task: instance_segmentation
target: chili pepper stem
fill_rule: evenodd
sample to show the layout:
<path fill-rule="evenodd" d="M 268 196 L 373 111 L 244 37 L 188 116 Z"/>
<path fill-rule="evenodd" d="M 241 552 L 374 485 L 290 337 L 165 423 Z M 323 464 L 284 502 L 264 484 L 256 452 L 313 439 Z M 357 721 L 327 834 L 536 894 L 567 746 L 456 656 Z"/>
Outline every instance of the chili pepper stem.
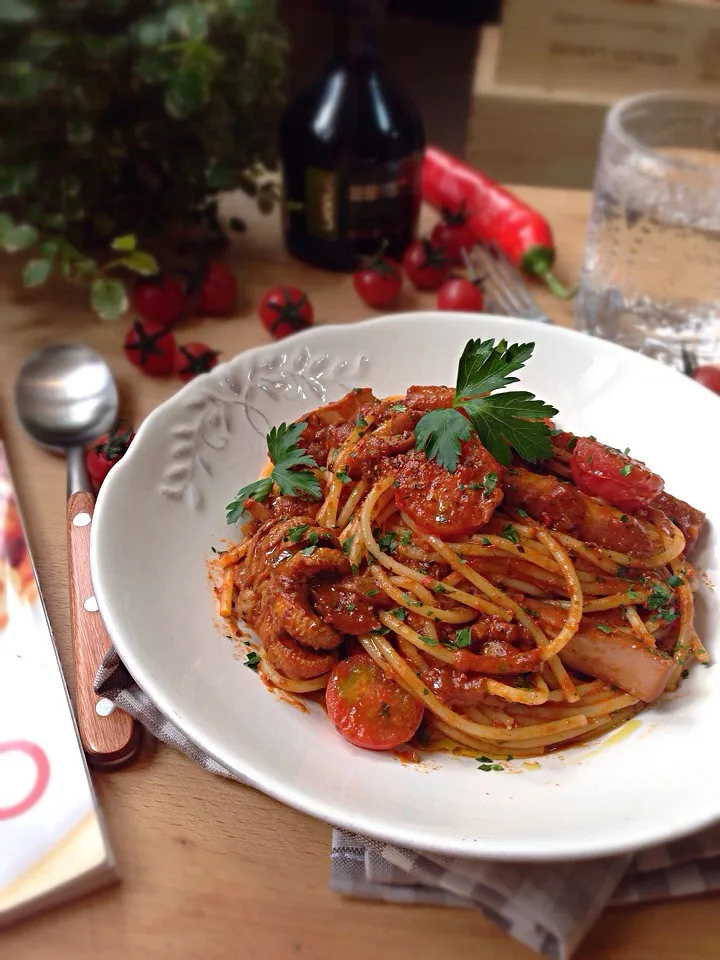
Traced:
<path fill-rule="evenodd" d="M 574 298 L 578 291 L 579 287 L 577 283 L 568 289 L 549 271 L 537 275 L 545 281 L 551 291 L 557 296 L 562 299 L 568 300 Z"/>

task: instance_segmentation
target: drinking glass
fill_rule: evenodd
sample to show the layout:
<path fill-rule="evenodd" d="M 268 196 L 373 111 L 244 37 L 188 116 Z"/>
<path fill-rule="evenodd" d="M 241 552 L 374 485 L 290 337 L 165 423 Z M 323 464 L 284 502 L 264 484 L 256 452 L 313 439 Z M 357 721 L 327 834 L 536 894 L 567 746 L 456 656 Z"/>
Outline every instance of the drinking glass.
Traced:
<path fill-rule="evenodd" d="M 593 201 L 579 291 L 574 309 L 577 328 L 622 344 L 679 367 L 685 362 L 720 362 L 720 100 L 683 92 L 659 92 L 630 97 L 615 104 L 607 114 L 596 174 Z"/>

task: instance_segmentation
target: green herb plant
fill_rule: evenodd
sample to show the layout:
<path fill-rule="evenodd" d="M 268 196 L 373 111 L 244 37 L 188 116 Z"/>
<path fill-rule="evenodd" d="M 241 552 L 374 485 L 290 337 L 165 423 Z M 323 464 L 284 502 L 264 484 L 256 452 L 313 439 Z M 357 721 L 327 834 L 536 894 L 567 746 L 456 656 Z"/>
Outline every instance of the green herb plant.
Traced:
<path fill-rule="evenodd" d="M 115 319 L 128 308 L 124 281 L 129 272 L 147 276 L 158 273 L 157 260 L 143 249 L 171 227 L 219 237 L 218 192 L 240 189 L 256 199 L 262 212 L 272 209 L 278 187 L 264 173 L 275 168 L 275 142 L 286 46 L 272 0 L 194 0 L 185 4 L 166 0 L 1 0 L 0 5 L 0 249 L 28 256 L 23 273 L 24 286 L 38 287 L 54 275 L 89 285 L 92 306 L 103 319 Z M 242 221 L 230 220 L 231 229 L 244 230 Z"/>

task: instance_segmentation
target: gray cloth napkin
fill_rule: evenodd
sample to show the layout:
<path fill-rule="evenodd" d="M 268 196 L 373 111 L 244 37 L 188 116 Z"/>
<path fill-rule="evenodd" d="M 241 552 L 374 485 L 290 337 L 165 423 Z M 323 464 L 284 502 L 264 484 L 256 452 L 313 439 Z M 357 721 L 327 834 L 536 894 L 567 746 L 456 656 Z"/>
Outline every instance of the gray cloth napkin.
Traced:
<path fill-rule="evenodd" d="M 548 864 L 491 862 L 439 856 L 402 848 L 337 830 L 333 831 L 330 887 L 346 896 L 395 902 L 445 905 L 475 909 L 519 941 L 552 960 L 568 960 L 605 906 L 720 891 L 720 824 L 698 834 L 635 854 L 590 861 L 573 861 Z M 136 683 L 114 650 L 109 651 L 95 677 L 95 689 L 138 720 L 157 738 L 182 751 L 210 773 L 243 781 L 206 754 L 167 718 Z"/>

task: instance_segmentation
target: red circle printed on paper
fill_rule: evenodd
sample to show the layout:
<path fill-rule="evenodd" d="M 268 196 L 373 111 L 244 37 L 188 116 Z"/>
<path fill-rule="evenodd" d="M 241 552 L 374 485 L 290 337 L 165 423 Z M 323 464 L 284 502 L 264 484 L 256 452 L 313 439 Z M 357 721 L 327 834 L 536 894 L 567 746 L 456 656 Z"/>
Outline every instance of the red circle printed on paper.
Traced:
<path fill-rule="evenodd" d="M 0 743 L 0 753 L 20 752 L 25 754 L 31 758 L 35 765 L 36 771 L 35 783 L 27 795 L 16 804 L 6 807 L 0 807 L 0 820 L 7 820 L 25 813 L 37 803 L 44 793 L 49 781 L 50 765 L 45 751 L 35 743 L 23 740 L 17 740 Z"/>

